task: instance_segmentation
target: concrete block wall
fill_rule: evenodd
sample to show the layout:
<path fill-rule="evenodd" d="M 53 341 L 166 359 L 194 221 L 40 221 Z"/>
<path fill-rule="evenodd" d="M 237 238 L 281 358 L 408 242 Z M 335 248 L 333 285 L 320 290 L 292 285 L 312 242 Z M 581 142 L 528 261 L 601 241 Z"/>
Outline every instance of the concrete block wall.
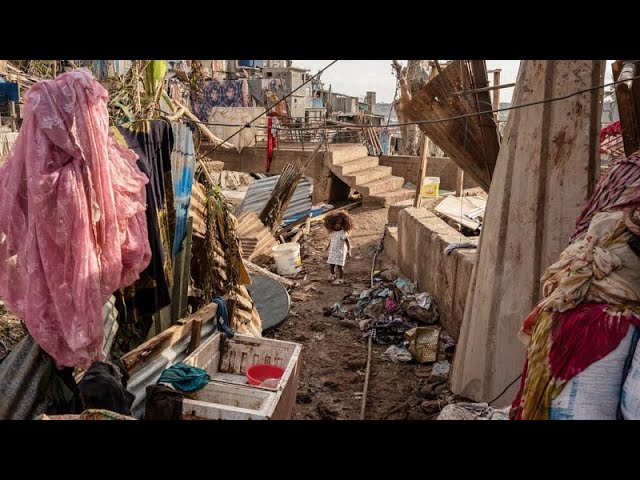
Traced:
<path fill-rule="evenodd" d="M 313 203 L 329 202 L 329 203 L 348 198 L 350 190 L 342 181 L 335 177 L 326 165 L 325 156 L 329 157 L 336 152 L 319 152 L 304 174 L 314 179 L 313 198 Z M 240 153 L 235 150 L 217 150 L 209 156 L 210 160 L 224 162 L 224 169 L 248 173 L 266 173 L 266 148 L 247 147 L 243 149 Z M 307 150 L 274 150 L 270 170 L 270 174 L 280 174 L 287 163 L 297 166 L 304 166 L 313 152 L 314 147 Z M 206 145 L 200 148 L 206 152 Z"/>
<path fill-rule="evenodd" d="M 463 318 L 466 300 L 477 251 L 470 249 L 453 251 L 449 256 L 444 256 L 444 250 L 448 245 L 462 241 L 477 240 L 477 238 L 465 237 L 428 210 L 409 207 L 400 211 L 398 229 L 398 264 L 403 274 L 418 284 L 419 289 L 430 293 L 437 303 L 440 310 L 442 325 L 449 334 L 457 340 Z"/>
<path fill-rule="evenodd" d="M 392 167 L 392 175 L 397 176 L 404 177 L 406 181 L 416 184 L 419 182 L 419 177 L 421 165 L 421 157 L 415 156 L 395 155 L 391 156 L 387 155 L 380 156 L 380 164 L 384 166 L 388 166 Z M 456 187 L 457 169 L 456 165 L 450 158 L 444 157 L 428 157 L 426 176 L 440 177 L 440 189 L 447 190 L 453 191 Z M 467 175 L 464 182 L 464 188 L 474 188 L 479 186 Z"/>

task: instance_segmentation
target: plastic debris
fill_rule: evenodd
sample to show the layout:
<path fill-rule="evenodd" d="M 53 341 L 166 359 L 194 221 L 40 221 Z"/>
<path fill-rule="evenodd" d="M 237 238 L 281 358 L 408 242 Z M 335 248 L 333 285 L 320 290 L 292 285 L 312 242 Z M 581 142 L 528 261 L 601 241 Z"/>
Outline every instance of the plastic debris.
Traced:
<path fill-rule="evenodd" d="M 411 353 L 404 347 L 392 345 L 382 354 L 382 357 L 394 363 L 403 363 L 411 361 L 412 359 Z"/>

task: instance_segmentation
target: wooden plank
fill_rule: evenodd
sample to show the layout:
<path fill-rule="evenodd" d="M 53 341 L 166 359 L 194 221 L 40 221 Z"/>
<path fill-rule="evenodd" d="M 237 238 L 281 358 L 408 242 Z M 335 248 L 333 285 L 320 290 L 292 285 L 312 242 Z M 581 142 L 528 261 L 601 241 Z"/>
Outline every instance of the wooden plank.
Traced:
<path fill-rule="evenodd" d="M 460 197 L 463 195 L 464 185 L 464 172 L 465 171 L 460 168 L 457 169 L 456 184 L 456 196 Z"/>
<path fill-rule="evenodd" d="M 451 391 L 476 401 L 492 401 L 521 373 L 526 349 L 516 337 L 525 318 L 540 299 L 540 279 L 547 267 L 558 259 L 561 252 L 566 247 L 576 219 L 593 189 L 599 170 L 598 136 L 600 129 L 602 89 L 593 90 L 561 101 L 545 103 L 513 111 L 507 122 L 504 138 L 488 199 L 481 237 L 451 376 Z M 528 103 L 565 95 L 602 84 L 605 62 L 600 60 L 546 61 L 523 60 L 521 64 L 513 99 L 514 104 Z M 512 400 L 517 389 L 517 383 L 502 396 L 495 406 L 504 406 Z"/>
<path fill-rule="evenodd" d="M 362 205 L 362 200 L 357 201 L 342 207 L 335 208 L 315 217 L 311 217 L 311 223 L 316 223 L 320 221 L 324 221 L 324 220 L 328 214 L 339 211 L 348 211 L 352 209 L 356 208 Z"/>
<path fill-rule="evenodd" d="M 213 303 L 204 307 L 197 312 L 182 320 L 180 324 L 172 326 L 123 356 L 122 360 L 129 372 L 129 374 L 133 374 L 156 356 L 163 350 L 180 341 L 191 334 L 192 326 L 194 320 L 200 320 L 205 323 L 213 319 L 217 310 L 217 306 Z"/>
<path fill-rule="evenodd" d="M 629 80 L 615 85 L 615 92 L 619 113 L 625 152 L 626 155 L 630 155 L 640 148 L 640 127 L 638 103 L 634 98 L 638 96 L 638 90 L 640 86 L 637 81 L 630 79 L 637 75 L 638 68 L 636 62 L 624 61 L 617 61 L 612 66 L 614 80 L 617 81 Z"/>
<path fill-rule="evenodd" d="M 188 303 L 188 289 L 190 278 L 191 250 L 193 227 L 193 219 L 189 218 L 187 221 L 186 235 L 181 249 L 176 256 L 174 262 L 174 279 L 172 297 L 171 324 L 175 324 L 181 318 L 186 314 Z"/>
<path fill-rule="evenodd" d="M 416 207 L 420 207 L 422 198 L 422 187 L 424 180 L 427 168 L 428 158 L 428 138 L 423 134 L 421 166 L 418 178 L 418 182 L 416 186 L 416 191 L 413 206 Z"/>
<path fill-rule="evenodd" d="M 193 321 L 193 324 L 191 334 L 190 345 L 189 343 L 188 353 L 195 351 L 199 346 L 201 342 L 202 320 L 198 319 Z"/>

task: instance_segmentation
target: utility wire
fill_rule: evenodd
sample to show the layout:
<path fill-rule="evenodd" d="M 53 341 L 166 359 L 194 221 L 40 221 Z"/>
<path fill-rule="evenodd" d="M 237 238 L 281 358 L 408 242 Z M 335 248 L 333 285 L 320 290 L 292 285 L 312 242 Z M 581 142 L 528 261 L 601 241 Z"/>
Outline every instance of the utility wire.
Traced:
<path fill-rule="evenodd" d="M 563 96 L 549 98 L 538 101 L 496 109 L 470 113 L 446 118 L 430 120 L 422 120 L 390 124 L 385 125 L 388 127 L 398 127 L 411 125 L 430 124 L 434 124 L 482 115 L 484 115 L 544 104 L 567 99 L 581 94 L 615 85 L 637 79 L 640 79 L 640 75 L 624 80 L 620 80 L 577 91 Z M 372 125 L 357 125 L 338 125 L 322 127 L 307 127 L 295 128 L 296 131 L 307 131 L 331 129 L 359 129 L 370 128 Z M 196 122 L 204 125 L 213 126 L 240 127 L 247 127 L 247 125 L 235 124 L 207 123 L 208 122 Z M 272 129 L 281 130 L 292 130 L 291 128 L 283 127 L 272 127 Z M 269 128 L 266 126 L 256 126 L 253 128 Z"/>
<path fill-rule="evenodd" d="M 313 76 L 309 78 L 298 87 L 282 98 L 272 106 L 267 109 L 263 112 L 247 123 L 243 125 L 219 125 L 222 126 L 239 126 L 243 128 L 241 128 L 226 139 L 220 144 L 209 150 L 202 156 L 206 156 L 205 157 L 212 153 L 220 147 L 220 145 L 225 144 L 229 140 L 237 135 L 245 129 L 250 127 L 252 123 L 259 119 L 273 109 L 278 105 L 315 78 L 319 76 L 326 70 L 336 63 L 339 60 L 334 60 L 329 64 Z M 214 124 L 210 124 L 202 123 L 209 126 Z"/>

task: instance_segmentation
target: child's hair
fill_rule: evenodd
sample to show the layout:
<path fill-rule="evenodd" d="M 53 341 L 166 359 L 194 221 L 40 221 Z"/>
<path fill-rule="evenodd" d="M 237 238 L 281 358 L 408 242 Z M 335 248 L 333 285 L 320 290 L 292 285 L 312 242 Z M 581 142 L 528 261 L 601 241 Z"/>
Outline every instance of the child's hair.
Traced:
<path fill-rule="evenodd" d="M 328 232 L 334 232 L 334 227 L 340 220 L 344 230 L 349 233 L 354 229 L 354 218 L 345 211 L 338 211 L 327 214 L 324 221 L 324 225 Z"/>

